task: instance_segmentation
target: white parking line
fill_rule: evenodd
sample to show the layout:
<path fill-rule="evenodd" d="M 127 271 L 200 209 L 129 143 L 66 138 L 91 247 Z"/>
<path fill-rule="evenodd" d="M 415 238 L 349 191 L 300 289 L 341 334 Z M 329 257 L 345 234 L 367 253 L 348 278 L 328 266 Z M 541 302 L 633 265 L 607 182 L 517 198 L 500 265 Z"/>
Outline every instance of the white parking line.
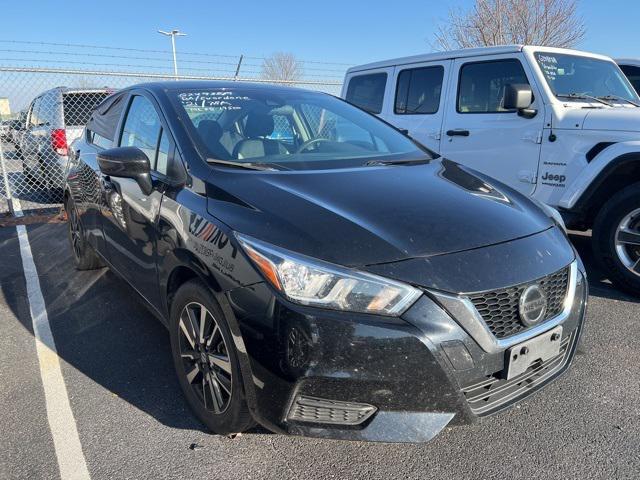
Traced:
<path fill-rule="evenodd" d="M 19 225 L 17 229 L 31 315 L 37 353 L 44 390 L 48 421 L 52 435 L 57 459 L 62 480 L 82 480 L 90 478 L 73 414 L 70 405 L 67 391 L 62 373 L 55 343 L 50 326 L 43 296 L 40 287 L 39 277 L 35 266 L 25 226 Z"/>

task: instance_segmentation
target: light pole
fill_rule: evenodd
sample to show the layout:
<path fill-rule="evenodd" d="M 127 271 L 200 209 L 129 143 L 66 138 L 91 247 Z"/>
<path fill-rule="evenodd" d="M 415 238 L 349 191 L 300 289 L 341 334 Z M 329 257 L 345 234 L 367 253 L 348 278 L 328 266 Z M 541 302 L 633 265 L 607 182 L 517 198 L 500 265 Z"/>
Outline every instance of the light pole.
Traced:
<path fill-rule="evenodd" d="M 158 33 L 171 37 L 172 47 L 173 58 L 174 70 L 174 74 L 177 81 L 177 77 L 178 79 L 177 60 L 176 56 L 175 37 L 178 36 L 186 36 L 186 34 L 181 32 L 176 29 L 169 31 L 158 30 Z"/>

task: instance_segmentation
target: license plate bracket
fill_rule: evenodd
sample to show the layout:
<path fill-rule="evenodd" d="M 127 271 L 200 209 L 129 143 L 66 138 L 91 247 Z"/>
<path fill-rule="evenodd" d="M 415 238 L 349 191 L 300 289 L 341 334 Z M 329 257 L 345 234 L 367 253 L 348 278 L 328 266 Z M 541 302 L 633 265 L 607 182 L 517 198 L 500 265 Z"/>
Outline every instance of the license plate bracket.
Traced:
<path fill-rule="evenodd" d="M 508 352 L 507 360 L 508 364 L 507 373 L 507 381 L 522 374 L 535 362 L 540 361 L 544 362 L 558 356 L 560 351 L 563 327 L 559 326 L 551 330 L 510 348 Z"/>

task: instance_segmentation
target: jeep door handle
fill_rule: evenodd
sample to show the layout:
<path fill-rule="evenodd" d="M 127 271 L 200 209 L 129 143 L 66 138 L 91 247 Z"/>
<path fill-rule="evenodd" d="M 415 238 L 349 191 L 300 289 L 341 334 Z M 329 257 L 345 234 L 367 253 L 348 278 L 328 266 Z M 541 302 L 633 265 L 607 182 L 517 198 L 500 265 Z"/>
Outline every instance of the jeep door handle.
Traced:
<path fill-rule="evenodd" d="M 446 135 L 451 137 L 454 136 L 461 136 L 468 137 L 470 134 L 469 130 L 460 129 L 457 129 L 453 130 L 447 130 Z"/>

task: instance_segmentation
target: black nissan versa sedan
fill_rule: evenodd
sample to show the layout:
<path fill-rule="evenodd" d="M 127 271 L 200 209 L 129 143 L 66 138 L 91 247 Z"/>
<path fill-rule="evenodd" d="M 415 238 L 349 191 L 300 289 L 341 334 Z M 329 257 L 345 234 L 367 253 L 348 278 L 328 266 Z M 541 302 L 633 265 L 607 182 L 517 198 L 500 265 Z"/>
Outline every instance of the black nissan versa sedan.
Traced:
<path fill-rule="evenodd" d="M 331 438 L 408 442 L 428 441 L 449 424 L 468 423 L 498 411 L 535 392 L 565 371 L 574 356 L 585 314 L 587 291 L 584 269 L 553 212 L 533 203 L 505 185 L 433 154 L 381 120 L 330 95 L 284 87 L 228 82 L 173 82 L 136 85 L 110 96 L 93 112 L 83 137 L 72 149 L 65 198 L 71 244 L 77 269 L 109 267 L 123 277 L 170 330 L 172 355 L 180 384 L 193 411 L 212 431 L 226 434 L 246 430 L 257 422 L 276 432 Z"/>

